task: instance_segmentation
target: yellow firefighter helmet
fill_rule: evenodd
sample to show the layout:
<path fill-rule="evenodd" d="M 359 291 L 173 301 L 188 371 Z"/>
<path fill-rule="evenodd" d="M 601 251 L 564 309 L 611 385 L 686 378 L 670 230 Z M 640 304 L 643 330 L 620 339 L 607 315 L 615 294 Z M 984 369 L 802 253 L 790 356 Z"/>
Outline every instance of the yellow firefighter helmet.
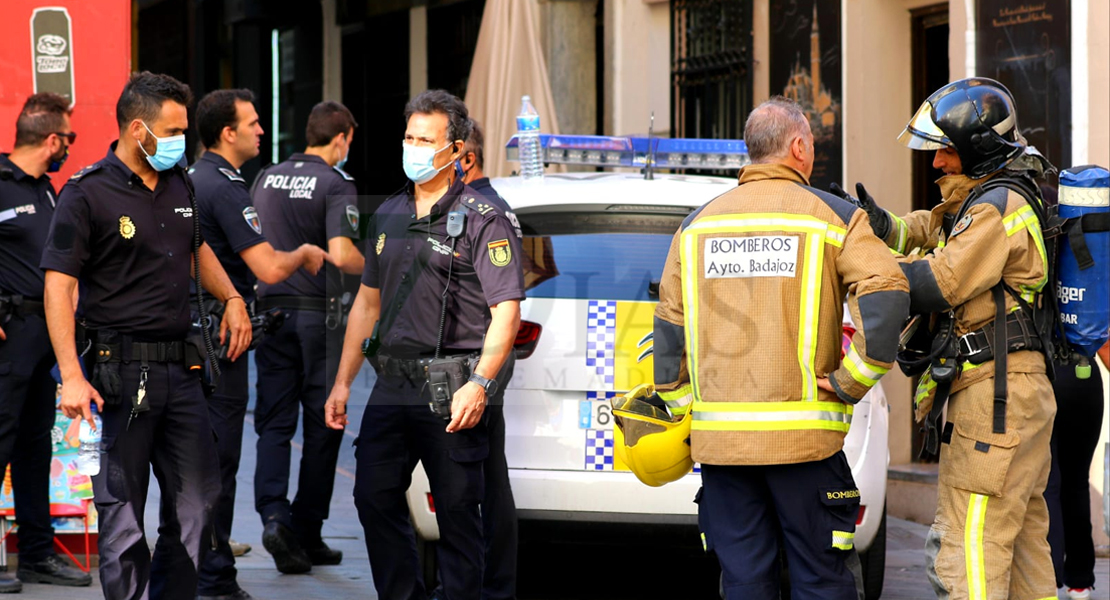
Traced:
<path fill-rule="evenodd" d="M 640 481 L 650 486 L 657 487 L 679 479 L 691 471 L 693 464 L 689 442 L 691 426 L 691 411 L 687 411 L 683 416 L 673 417 L 665 410 L 646 401 L 655 392 L 652 384 L 642 384 L 626 394 L 612 399 L 612 413 L 615 419 L 614 445 L 616 458 L 625 463 Z"/>

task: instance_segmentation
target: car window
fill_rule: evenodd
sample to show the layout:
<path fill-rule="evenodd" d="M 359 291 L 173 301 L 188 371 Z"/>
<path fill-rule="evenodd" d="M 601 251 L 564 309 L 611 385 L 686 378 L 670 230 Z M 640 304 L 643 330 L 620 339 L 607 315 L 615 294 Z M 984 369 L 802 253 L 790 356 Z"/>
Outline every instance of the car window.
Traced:
<path fill-rule="evenodd" d="M 614 300 L 657 300 L 657 290 L 672 237 L 680 226 L 684 215 L 637 215 L 617 213 L 560 213 L 518 215 L 523 232 L 524 266 L 527 297 Z"/>

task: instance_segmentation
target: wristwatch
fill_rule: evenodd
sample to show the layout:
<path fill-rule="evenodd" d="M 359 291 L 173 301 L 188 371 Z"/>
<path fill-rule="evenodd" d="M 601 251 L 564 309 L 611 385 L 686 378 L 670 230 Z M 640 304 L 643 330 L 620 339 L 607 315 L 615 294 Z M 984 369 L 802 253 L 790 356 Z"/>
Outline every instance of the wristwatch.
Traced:
<path fill-rule="evenodd" d="M 481 376 L 476 373 L 472 373 L 469 378 L 468 381 L 476 383 L 485 390 L 487 397 L 494 395 L 496 393 L 498 386 L 496 379 L 488 379 Z"/>

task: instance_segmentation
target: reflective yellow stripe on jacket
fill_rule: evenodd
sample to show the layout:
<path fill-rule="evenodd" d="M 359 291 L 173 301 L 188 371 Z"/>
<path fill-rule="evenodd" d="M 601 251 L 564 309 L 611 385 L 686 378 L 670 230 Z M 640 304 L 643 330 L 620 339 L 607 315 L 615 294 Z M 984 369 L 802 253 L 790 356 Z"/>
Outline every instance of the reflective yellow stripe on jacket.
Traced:
<path fill-rule="evenodd" d="M 681 261 L 684 270 L 682 281 L 686 326 L 687 355 L 695 405 L 694 429 L 698 429 L 697 406 L 702 399 L 698 373 L 699 341 L 698 309 L 699 305 L 698 286 L 702 280 L 699 257 L 701 249 L 698 242 L 704 235 L 726 233 L 797 233 L 804 234 L 802 282 L 800 296 L 798 358 L 803 378 L 802 401 L 814 402 L 817 398 L 815 359 L 825 243 L 842 248 L 847 231 L 815 217 L 785 213 L 750 213 L 734 215 L 719 215 L 697 220 L 682 232 L 681 245 Z M 730 427 L 719 426 L 712 429 L 743 430 L 740 426 Z"/>
<path fill-rule="evenodd" d="M 853 413 L 853 406 L 842 402 L 710 402 L 694 401 L 693 406 L 693 420 L 690 429 L 705 431 L 785 431 L 818 429 L 845 432 L 849 430 Z"/>

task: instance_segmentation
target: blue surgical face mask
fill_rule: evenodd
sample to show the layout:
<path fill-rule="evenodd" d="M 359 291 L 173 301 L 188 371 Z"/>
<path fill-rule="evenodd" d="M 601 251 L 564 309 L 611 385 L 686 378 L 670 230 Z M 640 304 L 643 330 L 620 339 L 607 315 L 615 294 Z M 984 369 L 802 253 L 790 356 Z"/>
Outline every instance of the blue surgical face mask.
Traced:
<path fill-rule="evenodd" d="M 168 170 L 178 163 L 184 154 L 186 145 L 184 135 L 169 136 L 160 138 L 154 134 L 144 122 L 144 126 L 157 143 L 156 152 L 152 157 L 140 143 L 140 148 L 153 168 L 159 172 Z"/>
<path fill-rule="evenodd" d="M 344 156 L 344 157 L 337 162 L 336 167 L 340 169 L 343 169 L 348 160 L 349 154 L 349 148 L 348 151 Z"/>
<path fill-rule="evenodd" d="M 403 167 L 407 177 L 416 184 L 422 184 L 428 182 L 444 169 L 454 164 L 454 162 L 448 163 L 438 169 L 434 167 L 434 161 L 435 155 L 452 146 L 452 142 L 437 150 L 429 147 L 419 147 L 403 142 Z"/>
<path fill-rule="evenodd" d="M 62 152 L 60 157 L 52 157 L 50 163 L 47 168 L 47 172 L 52 173 L 59 171 L 68 158 L 69 152 L 68 147 Z"/>

